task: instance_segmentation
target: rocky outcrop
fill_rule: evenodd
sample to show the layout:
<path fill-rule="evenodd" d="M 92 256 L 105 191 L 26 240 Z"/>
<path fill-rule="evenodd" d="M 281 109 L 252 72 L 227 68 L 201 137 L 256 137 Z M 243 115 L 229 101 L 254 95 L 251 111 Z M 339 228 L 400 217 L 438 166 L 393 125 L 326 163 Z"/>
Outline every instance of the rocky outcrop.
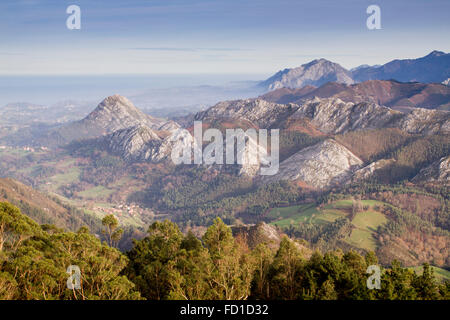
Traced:
<path fill-rule="evenodd" d="M 450 156 L 448 156 L 440 159 L 441 160 L 436 161 L 429 166 L 421 170 L 412 180 L 414 182 L 438 182 L 448 184 L 450 183 Z"/>
<path fill-rule="evenodd" d="M 304 182 L 308 185 L 317 188 L 325 188 L 348 181 L 354 172 L 362 166 L 363 161 L 356 156 L 349 150 L 332 139 L 328 139 L 312 146 L 302 149 L 287 159 L 280 163 L 279 171 L 276 175 L 264 177 L 262 181 L 271 182 L 282 180 L 298 180 Z"/>
<path fill-rule="evenodd" d="M 450 112 L 444 111 L 432 110 L 417 108 L 410 113 L 405 116 L 399 121 L 398 126 L 401 129 L 409 133 L 424 134 L 450 133 Z"/>
<path fill-rule="evenodd" d="M 377 170 L 382 169 L 391 164 L 395 162 L 395 159 L 382 159 L 371 163 L 364 167 L 355 171 L 353 175 L 352 180 L 354 182 L 362 181 L 372 177 Z"/>
<path fill-rule="evenodd" d="M 262 222 L 255 225 L 232 226 L 233 236 L 242 239 L 246 243 L 248 247 L 252 249 L 256 248 L 259 244 L 264 244 L 268 247 L 275 250 L 278 249 L 284 235 L 277 230 L 274 226 Z M 300 252 L 304 258 L 308 258 L 312 255 L 312 250 L 305 246 L 305 244 L 294 240 L 289 238 L 286 238 L 291 241 Z"/>
<path fill-rule="evenodd" d="M 373 103 L 357 103 L 345 102 L 337 98 L 323 99 L 315 98 L 308 101 L 301 105 L 297 111 L 292 116 L 293 119 L 306 118 L 311 119 L 312 124 L 316 125 L 318 129 L 325 133 L 331 133 L 335 134 L 358 130 L 367 129 L 383 128 L 392 125 L 395 120 L 402 117 L 402 113 L 398 112 L 386 107 L 383 107 Z"/>
<path fill-rule="evenodd" d="M 119 155 L 127 161 L 142 161 L 159 162 L 169 158 L 175 145 L 181 150 L 183 147 L 192 148 L 193 137 L 187 130 L 183 129 L 174 130 L 171 134 L 161 137 L 159 131 L 156 131 L 144 125 L 140 125 L 120 130 L 119 130 L 103 138 L 109 150 L 115 154 Z"/>
<path fill-rule="evenodd" d="M 231 120 L 246 121 L 258 127 L 267 128 L 271 126 L 281 118 L 292 113 L 298 106 L 291 104 L 281 104 L 273 103 L 260 99 L 244 99 L 238 100 L 221 102 L 210 108 L 205 111 L 197 113 L 194 120 L 201 120 L 207 122 L 217 121 L 218 119 L 225 120 Z"/>
<path fill-rule="evenodd" d="M 106 137 L 106 140 L 109 148 L 113 153 L 120 154 L 123 159 L 128 160 L 150 160 L 157 156 L 162 140 L 155 131 L 144 125 L 138 125 L 132 127 L 116 131 L 110 135 Z"/>
<path fill-rule="evenodd" d="M 260 244 L 265 244 L 272 248 L 278 248 L 281 241 L 282 237 L 276 228 L 263 222 L 254 225 L 236 226 L 232 227 L 233 235 L 241 238 L 245 240 L 248 246 L 253 249 Z"/>
<path fill-rule="evenodd" d="M 432 110 L 417 108 L 407 114 L 382 106 L 372 103 L 363 102 L 359 103 L 345 102 L 338 98 L 334 98 L 322 99 L 317 98 L 306 101 L 290 118 L 307 118 L 311 119 L 311 123 L 324 133 L 335 134 L 339 134 L 351 131 L 370 129 L 393 128 L 398 128 L 406 132 L 416 134 L 435 134 L 439 133 L 446 134 L 450 133 L 450 112 L 437 110 Z"/>
<path fill-rule="evenodd" d="M 228 120 L 235 121 L 245 121 L 257 127 L 264 128 L 283 128 L 283 124 L 302 119 L 308 119 L 313 126 L 322 132 L 328 134 L 339 134 L 351 131 L 387 128 L 399 128 L 409 133 L 424 134 L 450 133 L 450 112 L 417 108 L 406 114 L 372 102 L 346 102 L 338 98 L 315 98 L 304 101 L 301 105 L 291 104 L 280 104 L 268 102 L 261 99 L 250 99 L 221 102 L 205 111 L 199 113 L 195 116 L 195 120 L 202 120 L 208 122 L 220 121 L 224 122 Z"/>

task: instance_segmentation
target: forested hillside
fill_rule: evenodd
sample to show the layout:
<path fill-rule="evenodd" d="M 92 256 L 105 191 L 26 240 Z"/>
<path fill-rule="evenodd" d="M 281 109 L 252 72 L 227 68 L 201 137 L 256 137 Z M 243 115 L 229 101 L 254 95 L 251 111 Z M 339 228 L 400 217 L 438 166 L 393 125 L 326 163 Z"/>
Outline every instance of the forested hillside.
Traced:
<path fill-rule="evenodd" d="M 102 220 L 105 234 L 109 235 L 109 244 L 102 242 L 89 232 L 88 227 L 82 227 L 76 232 L 68 232 L 51 225 L 39 225 L 21 213 L 19 209 L 6 202 L 0 202 L 0 299 L 174 299 L 337 299 L 450 299 L 450 282 L 437 282 L 432 268 L 426 263 L 420 275 L 411 269 L 402 268 L 397 261 L 382 270 L 380 290 L 368 290 L 366 283 L 367 277 L 366 270 L 369 265 L 377 264 L 377 256 L 372 252 L 362 256 L 352 251 L 305 252 L 300 244 L 286 237 L 274 249 L 269 243 L 262 241 L 251 249 L 242 237 L 233 237 L 231 229 L 217 217 L 200 240 L 191 233 L 183 234 L 174 223 L 168 221 L 156 222 L 150 226 L 144 239 L 135 242 L 133 248 L 125 254 L 110 246 L 115 244 L 121 233 L 114 218 L 110 216 Z M 81 269 L 80 288 L 67 289 L 67 267 L 76 265 Z"/>

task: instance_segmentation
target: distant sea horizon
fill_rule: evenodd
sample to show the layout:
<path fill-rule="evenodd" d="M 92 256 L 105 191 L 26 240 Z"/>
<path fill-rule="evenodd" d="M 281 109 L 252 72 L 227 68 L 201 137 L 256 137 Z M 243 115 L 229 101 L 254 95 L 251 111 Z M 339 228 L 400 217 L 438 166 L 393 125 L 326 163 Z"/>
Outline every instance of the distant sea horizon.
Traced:
<path fill-rule="evenodd" d="M 108 75 L 0 75 L 0 107 L 10 103 L 24 102 L 29 103 L 47 105 L 66 100 L 89 101 L 100 101 L 107 96 L 114 94 L 120 94 L 126 96 L 135 96 L 153 90 L 187 87 L 210 86 L 219 87 L 236 86 L 240 82 L 254 82 L 266 79 L 268 74 L 112 74 Z"/>

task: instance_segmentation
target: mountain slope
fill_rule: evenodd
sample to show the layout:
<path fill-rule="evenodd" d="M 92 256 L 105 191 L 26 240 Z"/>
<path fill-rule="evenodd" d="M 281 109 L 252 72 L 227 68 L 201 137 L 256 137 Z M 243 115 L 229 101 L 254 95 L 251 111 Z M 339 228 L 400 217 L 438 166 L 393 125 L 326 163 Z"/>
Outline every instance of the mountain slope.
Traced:
<path fill-rule="evenodd" d="M 100 219 L 88 215 L 72 207 L 63 204 L 56 199 L 52 199 L 40 192 L 19 182 L 9 178 L 0 178 L 0 201 L 7 201 L 19 207 L 23 213 L 31 218 L 40 224 L 53 224 L 60 228 L 68 230 L 76 231 L 82 226 L 88 226 L 92 232 L 99 233 L 102 227 Z"/>
<path fill-rule="evenodd" d="M 107 148 L 113 153 L 130 162 L 143 161 L 147 161 L 155 163 L 162 161 L 168 158 L 173 148 L 176 144 L 181 143 L 185 146 L 189 145 L 193 138 L 188 130 L 179 128 L 170 132 L 154 130 L 144 125 L 138 125 L 129 128 L 118 130 L 100 139 L 99 143 L 106 143 Z"/>
<path fill-rule="evenodd" d="M 335 97 L 347 102 L 371 102 L 390 107 L 394 109 L 405 110 L 418 107 L 422 108 L 450 110 L 450 87 L 440 84 L 410 83 L 402 83 L 397 81 L 387 80 L 370 80 L 364 82 L 351 85 L 347 85 L 334 82 L 329 82 L 318 88 L 305 87 L 300 89 L 292 89 L 284 88 L 275 90 L 265 94 L 261 98 L 268 101 L 278 103 L 294 103 L 299 104 L 306 100 L 314 97 L 325 98 Z"/>
<path fill-rule="evenodd" d="M 332 139 L 328 139 L 317 144 L 299 151 L 287 159 L 280 163 L 279 171 L 276 175 L 265 178 L 265 182 L 272 182 L 282 180 L 298 180 L 303 182 L 310 186 L 317 188 L 325 188 L 334 185 L 343 183 L 349 180 L 355 170 L 362 166 L 363 161 L 357 157 L 349 150 Z"/>
<path fill-rule="evenodd" d="M 335 97 L 323 99 L 317 98 L 306 100 L 301 105 L 272 103 L 259 99 L 251 99 L 222 102 L 195 116 L 195 120 L 202 120 L 206 122 L 217 122 L 232 121 L 239 122 L 246 121 L 255 127 L 264 128 L 285 128 L 301 121 L 307 120 L 310 132 L 313 128 L 327 134 L 336 134 L 359 130 L 389 128 L 398 128 L 410 133 L 430 134 L 450 132 L 450 112 L 417 108 L 408 114 L 374 103 L 362 102 L 357 103 L 347 102 Z"/>
<path fill-rule="evenodd" d="M 398 81 L 407 82 L 413 81 L 429 83 L 440 83 L 450 77 L 450 54 L 438 51 L 434 51 L 426 56 L 420 58 L 414 59 L 394 60 L 379 67 L 373 67 L 359 68 L 352 73 L 352 76 L 355 81 L 359 82 L 376 79 L 383 80 L 394 79 Z"/>
<path fill-rule="evenodd" d="M 242 99 L 244 100 L 239 100 L 220 102 L 212 107 L 195 115 L 194 120 L 200 120 L 206 122 L 214 122 L 218 120 L 230 120 L 244 122 L 248 122 L 250 126 L 254 126 L 268 128 L 284 116 L 291 114 L 295 107 L 297 106 L 289 104 L 283 104 L 271 103 L 261 99 Z"/>
<path fill-rule="evenodd" d="M 417 182 L 438 182 L 446 185 L 450 185 L 450 156 L 448 156 L 440 159 L 441 160 L 436 161 L 429 166 L 421 170 L 418 175 L 413 178 L 412 181 Z"/>
<path fill-rule="evenodd" d="M 282 70 L 266 80 L 261 82 L 260 86 L 264 87 L 270 90 L 278 89 L 283 87 L 292 88 L 300 88 L 308 85 L 319 86 L 327 82 L 334 81 L 342 83 L 350 84 L 354 82 L 349 71 L 338 64 L 324 59 L 318 59 L 296 68 Z"/>
<path fill-rule="evenodd" d="M 325 133 L 342 133 L 350 131 L 366 129 L 373 129 L 391 126 L 395 120 L 402 117 L 402 113 L 371 103 L 357 103 L 345 102 L 337 98 L 323 99 L 316 98 L 307 101 L 299 107 L 299 108 L 292 116 L 292 118 L 309 118 L 314 125 L 320 130 Z"/>
<path fill-rule="evenodd" d="M 125 97 L 118 95 L 114 95 L 104 99 L 97 107 L 97 108 L 82 120 L 74 122 L 53 130 L 38 138 L 35 143 L 43 145 L 56 146 L 63 145 L 75 140 L 88 139 L 99 137 L 119 130 L 129 128 L 138 125 L 144 125 L 156 130 L 173 130 L 179 126 L 172 121 L 168 121 L 157 119 L 145 114 L 137 108 Z"/>

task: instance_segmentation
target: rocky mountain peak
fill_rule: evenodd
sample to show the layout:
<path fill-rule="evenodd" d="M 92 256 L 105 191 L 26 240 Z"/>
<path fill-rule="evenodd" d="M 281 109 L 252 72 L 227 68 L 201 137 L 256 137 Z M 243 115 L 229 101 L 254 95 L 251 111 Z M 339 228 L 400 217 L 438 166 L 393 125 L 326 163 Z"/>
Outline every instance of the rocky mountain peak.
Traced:
<path fill-rule="evenodd" d="M 117 94 L 114 94 L 114 95 L 107 97 L 99 104 L 102 105 L 109 105 L 117 103 L 120 103 L 126 105 L 133 105 L 131 101 L 125 97 L 121 95 Z"/>
<path fill-rule="evenodd" d="M 278 89 L 283 87 L 292 88 L 300 88 L 306 85 L 310 85 L 319 86 L 331 81 L 335 81 L 341 83 L 350 84 L 354 83 L 350 72 L 338 64 L 324 59 L 316 59 L 299 67 L 280 71 L 273 76 L 262 82 L 259 84 L 271 90 Z"/>
<path fill-rule="evenodd" d="M 427 57 L 437 57 L 445 55 L 445 53 L 441 51 L 435 50 L 433 51 L 426 56 Z"/>
<path fill-rule="evenodd" d="M 36 143 L 40 145 L 53 147 L 54 146 L 60 146 L 76 140 L 91 139 L 107 135 L 123 129 L 141 127 L 139 128 L 147 127 L 153 130 L 162 130 L 170 132 L 179 128 L 179 125 L 173 121 L 155 118 L 146 114 L 140 110 L 129 100 L 121 95 L 116 94 L 106 98 L 90 113 L 83 119 L 62 126 L 44 133 L 41 137 L 38 137 Z"/>
<path fill-rule="evenodd" d="M 145 114 L 136 107 L 134 105 L 131 101 L 121 95 L 115 94 L 104 99 L 97 107 L 88 117 L 93 117 L 97 119 L 103 118 L 114 118 L 125 119 L 125 118 L 138 120 L 139 119 L 145 120 L 153 118 Z"/>

